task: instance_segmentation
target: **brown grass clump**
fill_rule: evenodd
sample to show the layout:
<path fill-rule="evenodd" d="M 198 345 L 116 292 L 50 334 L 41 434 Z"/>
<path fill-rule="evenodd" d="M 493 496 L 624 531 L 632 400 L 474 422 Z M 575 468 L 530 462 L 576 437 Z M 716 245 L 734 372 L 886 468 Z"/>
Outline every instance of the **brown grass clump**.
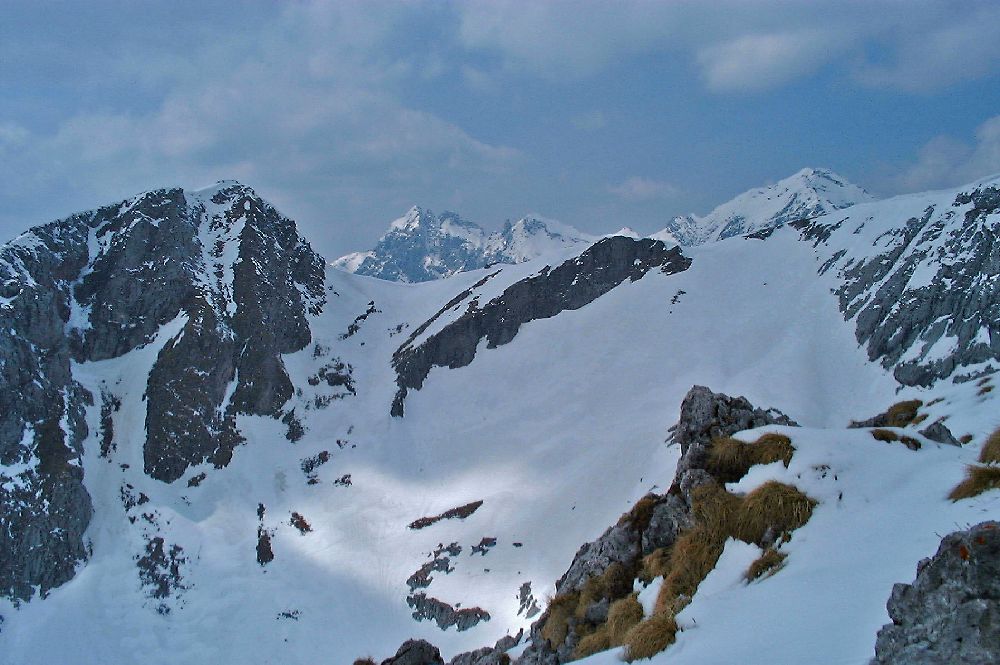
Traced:
<path fill-rule="evenodd" d="M 978 391 L 978 396 L 983 396 L 989 393 L 993 390 L 993 385 L 983 385 Z"/>
<path fill-rule="evenodd" d="M 623 644 L 629 631 L 643 619 L 644 612 L 642 606 L 637 599 L 637 594 L 632 594 L 616 601 L 610 606 L 606 625 L 608 638 L 611 646 L 617 646 Z"/>
<path fill-rule="evenodd" d="M 980 466 L 970 465 L 967 470 L 966 478 L 953 489 L 948 497 L 953 501 L 970 498 L 992 489 L 1000 489 L 1000 467 L 992 466 Z"/>
<path fill-rule="evenodd" d="M 911 437 L 899 434 L 891 430 L 878 428 L 870 431 L 872 435 L 876 440 L 884 442 L 894 442 L 898 441 L 911 450 L 919 450 L 921 446 L 920 442 Z"/>
<path fill-rule="evenodd" d="M 678 628 L 674 616 L 669 613 L 656 614 L 634 626 L 629 632 L 624 643 L 627 645 L 626 658 L 629 662 L 643 658 L 649 658 L 662 651 L 675 641 Z"/>
<path fill-rule="evenodd" d="M 722 483 L 735 482 L 745 476 L 752 466 L 780 461 L 787 467 L 795 450 L 787 436 L 775 433 L 765 433 L 755 443 L 749 444 L 730 437 L 717 438 L 711 443 L 707 471 Z"/>
<path fill-rule="evenodd" d="M 988 437 L 981 450 L 978 461 L 985 464 L 1000 463 L 1000 429 L 997 429 Z"/>
<path fill-rule="evenodd" d="M 672 547 L 663 547 L 656 550 L 645 556 L 642 561 L 639 577 L 646 585 L 656 578 L 662 576 L 666 576 L 669 572 L 669 565 Z"/>
<path fill-rule="evenodd" d="M 964 445 L 965 444 L 967 444 L 972 441 L 974 437 L 973 436 L 972 434 L 965 434 L 959 438 L 960 443 Z"/>
<path fill-rule="evenodd" d="M 578 603 L 574 612 L 574 616 L 579 619 L 583 618 L 587 609 L 592 603 L 597 602 L 604 598 L 608 598 L 612 600 L 623 597 L 631 592 L 633 588 L 634 572 L 620 562 L 612 562 L 602 575 L 591 577 L 580 591 Z"/>
<path fill-rule="evenodd" d="M 373 658 L 369 657 L 361 658 L 355 660 L 353 665 L 377 665 Z"/>
<path fill-rule="evenodd" d="M 596 628 L 593 632 L 581 639 L 574 650 L 573 655 L 573 659 L 581 659 L 594 654 L 611 648 L 612 645 L 609 640 L 608 633 L 608 629 L 606 624 L 602 624 Z"/>
<path fill-rule="evenodd" d="M 673 548 L 670 565 L 670 571 L 665 578 L 657 598 L 654 612 L 657 614 L 668 613 L 672 610 L 679 610 L 678 603 L 685 604 L 694 594 L 701 582 L 715 566 L 723 551 L 726 535 L 720 531 L 715 531 L 704 525 L 698 525 L 687 531 L 676 541 Z"/>
<path fill-rule="evenodd" d="M 541 636 L 548 641 L 551 648 L 555 650 L 564 643 L 568 632 L 568 620 L 573 616 L 579 601 L 579 594 L 575 592 L 553 597 L 549 604 L 548 611 L 548 617 L 541 629 Z"/>
<path fill-rule="evenodd" d="M 736 532 L 736 523 L 743 499 L 739 496 L 726 491 L 724 487 L 714 482 L 694 489 L 691 496 L 693 516 L 697 525 L 705 527 L 711 532 L 719 534 L 723 538 Z"/>
<path fill-rule="evenodd" d="M 622 515 L 618 522 L 619 525 L 629 522 L 640 532 L 645 530 L 649 524 L 658 501 L 657 497 L 651 494 L 647 494 L 637 502 L 630 511 Z"/>
<path fill-rule="evenodd" d="M 747 495 L 742 504 L 736 536 L 746 542 L 762 544 L 766 536 L 776 537 L 790 532 L 802 526 L 809 520 L 816 502 L 793 486 L 773 481 L 768 481 Z"/>
<path fill-rule="evenodd" d="M 899 440 L 899 435 L 894 431 L 883 429 L 871 429 L 871 434 L 876 440 L 884 442 L 893 442 Z"/>
<path fill-rule="evenodd" d="M 768 548 L 762 555 L 751 564 L 746 573 L 745 577 L 748 583 L 777 571 L 782 566 L 787 555 L 772 548 Z"/>
<path fill-rule="evenodd" d="M 917 399 L 899 402 L 893 405 L 886 411 L 887 425 L 893 427 L 905 427 L 913 422 L 917 415 L 918 410 L 923 404 L 922 400 Z"/>

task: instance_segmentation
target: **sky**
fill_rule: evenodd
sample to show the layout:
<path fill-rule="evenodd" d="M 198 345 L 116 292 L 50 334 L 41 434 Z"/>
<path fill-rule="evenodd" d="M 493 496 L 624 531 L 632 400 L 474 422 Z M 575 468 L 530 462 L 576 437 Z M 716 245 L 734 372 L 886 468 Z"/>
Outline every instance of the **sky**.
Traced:
<path fill-rule="evenodd" d="M 457 212 L 491 230 L 533 212 L 596 234 L 628 226 L 652 234 L 676 214 L 703 213 L 746 189 L 773 182 L 808 166 L 830 168 L 879 196 L 958 185 L 1000 171 L 1000 2 L 961 1 L 593 1 L 497 0 L 382 2 L 189 2 L 5 0 L 0 7 L 0 241 L 32 226 L 163 186 L 202 187 L 224 178 L 241 180 L 298 222 L 302 233 L 328 258 L 371 247 L 392 221 L 413 205 Z"/>

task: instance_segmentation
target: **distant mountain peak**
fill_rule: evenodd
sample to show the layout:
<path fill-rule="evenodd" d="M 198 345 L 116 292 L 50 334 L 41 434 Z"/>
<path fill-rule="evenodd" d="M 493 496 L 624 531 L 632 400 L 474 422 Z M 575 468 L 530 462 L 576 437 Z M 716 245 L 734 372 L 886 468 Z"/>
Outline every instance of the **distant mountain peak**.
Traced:
<path fill-rule="evenodd" d="M 394 281 L 421 282 L 450 276 L 458 272 L 477 269 L 496 263 L 512 264 L 530 260 L 555 249 L 573 245 L 587 246 L 596 239 L 568 225 L 536 215 L 528 215 L 512 223 L 508 220 L 501 231 L 488 233 L 480 226 L 451 211 L 445 211 L 437 215 L 431 210 L 413 205 L 405 215 L 391 222 L 388 230 L 371 251 L 348 254 L 334 261 L 332 266 L 347 271 Z"/>
<path fill-rule="evenodd" d="M 780 226 L 800 219 L 813 217 L 849 207 L 855 204 L 875 200 L 871 194 L 829 169 L 823 168 L 804 168 L 794 174 L 773 184 L 749 190 L 716 208 L 703 217 L 692 215 L 675 217 L 654 238 L 683 245 L 697 245 Z"/>

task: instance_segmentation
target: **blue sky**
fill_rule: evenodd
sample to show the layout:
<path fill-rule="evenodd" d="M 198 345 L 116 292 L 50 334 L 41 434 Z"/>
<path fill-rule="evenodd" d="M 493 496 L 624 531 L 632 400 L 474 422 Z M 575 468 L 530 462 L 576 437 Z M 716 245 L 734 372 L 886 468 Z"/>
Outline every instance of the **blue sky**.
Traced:
<path fill-rule="evenodd" d="M 0 26 L 0 237 L 6 239 L 35 224 L 161 186 L 199 187 L 228 177 L 243 180 L 298 222 L 311 241 L 329 257 L 371 246 L 388 224 L 413 204 L 456 211 L 490 229 L 532 211 L 597 233 L 627 226 L 653 233 L 675 214 L 702 213 L 743 190 L 785 177 L 805 166 L 829 167 L 880 196 L 960 184 L 1000 170 L 1000 2 L 755 2 L 554 2 L 550 1 L 390 2 L 4 2 Z"/>

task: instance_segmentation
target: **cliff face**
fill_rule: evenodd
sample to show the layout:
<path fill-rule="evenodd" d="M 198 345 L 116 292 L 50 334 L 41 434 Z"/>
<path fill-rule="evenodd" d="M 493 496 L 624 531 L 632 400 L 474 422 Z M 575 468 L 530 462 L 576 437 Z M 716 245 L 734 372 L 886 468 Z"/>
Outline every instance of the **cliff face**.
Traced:
<path fill-rule="evenodd" d="M 82 537 L 91 517 L 91 501 L 83 484 L 82 443 L 89 432 L 82 413 L 96 398 L 73 379 L 72 364 L 114 358 L 153 342 L 167 326 L 172 334 L 161 347 L 145 387 L 147 437 L 143 444 L 144 469 L 150 477 L 172 483 L 190 466 L 207 460 L 224 467 L 240 437 L 233 419 L 238 412 L 278 417 L 293 390 L 280 356 L 305 347 L 311 339 L 306 315 L 323 307 L 324 262 L 297 233 L 294 224 L 239 183 L 221 183 L 215 188 L 194 192 L 160 190 L 34 229 L 0 250 L 0 328 L 0 461 L 13 468 L 0 491 L 0 592 L 23 600 L 67 581 L 87 552 Z M 109 417 L 120 397 L 111 386 L 100 395 L 104 414 Z M 107 446 L 113 445 L 113 432 L 105 432 Z"/>

